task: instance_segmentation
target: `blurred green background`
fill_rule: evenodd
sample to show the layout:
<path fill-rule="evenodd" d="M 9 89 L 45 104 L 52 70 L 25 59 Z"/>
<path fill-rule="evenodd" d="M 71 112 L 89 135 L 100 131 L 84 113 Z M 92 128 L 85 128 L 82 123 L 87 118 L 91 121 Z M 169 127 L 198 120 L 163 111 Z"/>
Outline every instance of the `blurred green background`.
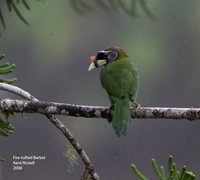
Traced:
<path fill-rule="evenodd" d="M 154 21 L 143 15 L 139 18 L 133 18 L 122 12 L 106 12 L 99 8 L 82 15 L 77 14 L 66 0 L 55 1 L 50 0 L 44 2 L 30 1 L 31 13 L 21 7 L 23 14 L 31 25 L 27 27 L 12 13 L 4 12 L 7 23 L 7 29 L 0 40 L 0 52 L 7 54 L 6 58 L 11 63 L 15 63 L 17 66 L 13 75 L 18 78 L 16 85 L 26 90 L 41 100 L 90 105 L 110 105 L 105 92 L 101 87 L 99 77 L 99 69 L 92 72 L 87 71 L 89 64 L 88 57 L 100 50 L 116 44 L 126 50 L 137 66 L 140 78 L 140 88 L 137 101 L 143 106 L 188 107 L 199 107 L 200 77 L 200 1 L 173 0 L 165 1 L 148 1 L 148 5 L 151 10 L 158 18 Z M 128 134 L 126 137 L 117 138 L 110 124 L 104 119 L 91 119 L 67 117 L 61 117 L 61 119 L 76 137 L 88 154 L 101 178 L 105 180 L 137 179 L 129 167 L 132 162 L 151 179 L 155 179 L 149 159 L 154 158 L 161 164 L 166 166 L 168 155 L 173 154 L 180 169 L 184 164 L 195 173 L 198 180 L 200 176 L 200 146 L 199 142 L 200 132 L 200 122 L 190 122 L 183 120 L 140 120 L 134 119 Z M 0 180 L 21 180 L 25 179 L 34 180 L 46 179 L 50 180 L 79 179 L 84 169 L 81 161 L 70 173 L 67 158 L 63 155 L 67 148 L 67 141 L 59 131 L 44 116 L 38 115 L 24 114 L 13 117 L 11 121 L 17 130 L 7 138 L 0 138 L 0 154 L 7 160 L 0 164 Z M 44 161 L 36 162 L 36 166 L 25 166 L 22 171 L 12 171 L 12 155 L 44 155 L 48 158 Z M 1 96 L 8 97 L 13 96 L 1 91 Z M 137 10 L 142 14 L 142 10 Z"/>

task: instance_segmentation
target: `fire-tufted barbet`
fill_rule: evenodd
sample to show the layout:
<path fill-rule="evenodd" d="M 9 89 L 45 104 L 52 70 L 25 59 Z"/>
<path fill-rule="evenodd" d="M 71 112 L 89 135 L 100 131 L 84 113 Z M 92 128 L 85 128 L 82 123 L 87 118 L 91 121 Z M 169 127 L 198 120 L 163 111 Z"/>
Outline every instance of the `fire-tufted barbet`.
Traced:
<path fill-rule="evenodd" d="M 130 124 L 131 119 L 130 108 L 131 102 L 137 106 L 136 97 L 139 85 L 138 75 L 137 70 L 133 62 L 130 58 L 125 51 L 118 47 L 112 47 L 99 51 L 96 56 L 91 56 L 90 59 L 91 63 L 88 70 L 89 71 L 102 66 L 100 76 L 102 86 L 106 91 L 108 95 L 111 105 L 111 110 L 113 110 L 112 117 L 112 125 L 118 137 L 123 134 L 126 135 Z"/>

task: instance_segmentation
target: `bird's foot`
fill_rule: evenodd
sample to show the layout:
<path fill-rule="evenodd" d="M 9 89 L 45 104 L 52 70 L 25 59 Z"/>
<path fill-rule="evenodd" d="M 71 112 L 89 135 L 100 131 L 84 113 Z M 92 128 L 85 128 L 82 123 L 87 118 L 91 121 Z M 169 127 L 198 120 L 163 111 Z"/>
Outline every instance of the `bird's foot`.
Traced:
<path fill-rule="evenodd" d="M 139 103 L 135 102 L 134 103 L 133 107 L 135 111 L 138 111 L 141 107 L 141 105 Z"/>
<path fill-rule="evenodd" d="M 135 103 L 136 97 L 135 95 L 131 95 L 130 93 L 129 98 L 129 100 L 134 103 Z"/>

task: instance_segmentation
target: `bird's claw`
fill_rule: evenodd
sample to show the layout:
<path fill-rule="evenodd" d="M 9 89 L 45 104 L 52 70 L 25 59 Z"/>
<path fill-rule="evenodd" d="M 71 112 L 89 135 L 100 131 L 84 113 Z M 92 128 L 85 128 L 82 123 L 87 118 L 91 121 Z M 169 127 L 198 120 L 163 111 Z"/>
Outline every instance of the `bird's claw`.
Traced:
<path fill-rule="evenodd" d="M 141 105 L 139 103 L 135 102 L 134 101 L 134 106 L 133 107 L 135 111 L 138 111 L 141 107 Z"/>

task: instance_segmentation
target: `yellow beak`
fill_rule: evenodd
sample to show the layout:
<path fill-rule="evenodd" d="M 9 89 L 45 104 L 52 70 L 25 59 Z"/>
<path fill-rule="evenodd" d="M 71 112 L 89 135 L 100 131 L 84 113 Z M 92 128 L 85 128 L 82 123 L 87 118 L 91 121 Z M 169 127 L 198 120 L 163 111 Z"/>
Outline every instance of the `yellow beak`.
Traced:
<path fill-rule="evenodd" d="M 95 64 L 94 62 L 91 63 L 88 69 L 88 71 L 90 71 L 96 68 L 97 67 L 99 67 L 102 66 L 108 62 L 105 60 L 97 60 L 97 66 Z"/>

